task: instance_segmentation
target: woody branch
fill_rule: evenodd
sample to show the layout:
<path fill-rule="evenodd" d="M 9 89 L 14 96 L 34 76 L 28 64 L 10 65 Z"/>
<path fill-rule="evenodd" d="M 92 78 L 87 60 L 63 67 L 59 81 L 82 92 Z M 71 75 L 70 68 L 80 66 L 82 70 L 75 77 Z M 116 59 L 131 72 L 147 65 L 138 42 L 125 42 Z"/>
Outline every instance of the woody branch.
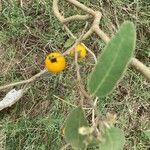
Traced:
<path fill-rule="evenodd" d="M 60 14 L 59 10 L 58 5 L 59 0 L 53 0 L 53 10 L 55 15 L 62 24 L 68 23 L 68 22 L 76 20 L 85 20 L 90 19 L 90 17 L 91 15 L 94 20 L 93 23 L 91 27 L 84 35 L 82 39 L 83 40 L 87 39 L 91 34 L 95 32 L 105 43 L 108 43 L 110 40 L 109 36 L 101 30 L 99 26 L 101 17 L 102 16 L 101 12 L 97 11 L 95 11 L 92 9 L 87 7 L 81 3 L 76 0 L 65 0 L 67 1 L 89 14 L 85 16 L 87 17 L 80 15 L 76 15 L 68 18 L 72 18 L 70 19 L 66 18 Z M 130 62 L 130 65 L 135 68 L 135 69 L 141 73 L 149 80 L 150 80 L 150 69 L 137 59 L 136 58 L 132 58 Z M 66 20 L 68 21 L 65 21 Z"/>
<path fill-rule="evenodd" d="M 88 14 L 86 15 L 76 15 L 69 17 L 65 18 L 59 11 L 59 7 L 58 6 L 59 0 L 53 0 L 53 10 L 55 15 L 58 19 L 64 26 L 66 29 L 67 30 L 69 31 L 66 24 L 72 21 L 77 20 L 83 20 L 94 19 L 93 23 L 91 27 L 82 37 L 82 39 L 78 40 L 77 38 L 77 40 L 73 46 L 64 52 L 64 55 L 68 54 L 72 48 L 73 48 L 82 40 L 84 40 L 88 38 L 91 34 L 95 32 L 105 43 L 108 43 L 110 40 L 109 36 L 101 30 L 99 26 L 102 15 L 101 12 L 92 10 L 92 9 L 87 7 L 81 3 L 76 0 L 65 0 L 67 1 L 79 8 L 86 12 Z M 130 65 L 145 76 L 149 81 L 150 79 L 150 69 L 137 59 L 136 58 L 132 58 L 130 62 Z M 39 72 L 39 73 L 32 77 L 26 80 L 21 81 L 17 82 L 2 86 L 0 86 L 0 90 L 1 90 L 15 86 L 23 84 L 30 83 L 34 82 L 38 78 L 47 72 L 48 71 L 44 69 Z M 72 36 L 75 38 L 73 34 Z M 72 34 L 71 32 L 70 34 Z"/>

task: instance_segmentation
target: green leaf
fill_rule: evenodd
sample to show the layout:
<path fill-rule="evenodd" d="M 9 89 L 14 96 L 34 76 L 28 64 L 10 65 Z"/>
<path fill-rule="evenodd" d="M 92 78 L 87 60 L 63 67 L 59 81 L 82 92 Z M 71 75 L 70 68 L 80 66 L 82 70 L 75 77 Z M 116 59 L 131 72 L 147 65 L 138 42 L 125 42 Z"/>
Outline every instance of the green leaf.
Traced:
<path fill-rule="evenodd" d="M 101 97 L 107 96 L 113 89 L 117 83 L 119 79 L 120 79 L 127 68 L 127 66 L 133 54 L 134 48 L 135 50 L 136 32 L 135 27 L 133 23 L 127 21 L 122 24 L 118 32 L 107 45 L 101 55 L 98 59 L 98 63 L 96 64 L 95 68 L 92 72 L 89 79 L 88 83 L 88 87 L 91 94 Z"/>
<path fill-rule="evenodd" d="M 150 130 L 145 130 L 147 131 L 144 131 L 145 136 L 150 139 Z"/>
<path fill-rule="evenodd" d="M 76 41 L 72 38 L 71 38 L 67 39 L 67 40 L 64 45 L 64 48 L 68 48 Z"/>
<path fill-rule="evenodd" d="M 88 125 L 87 121 L 84 115 L 84 113 L 81 107 L 74 109 L 70 114 L 67 119 L 65 125 L 65 131 L 64 135 L 67 142 L 70 143 L 71 146 L 75 149 L 81 150 L 79 149 L 85 149 L 86 145 L 85 145 L 84 141 L 86 137 L 87 136 L 84 136 L 80 134 L 79 133 L 79 128 L 82 127 L 87 127 Z"/>
<path fill-rule="evenodd" d="M 123 132 L 118 128 L 112 127 L 114 128 L 108 129 L 107 128 L 103 137 L 104 138 L 104 142 L 99 145 L 100 150 L 123 150 L 123 149 L 125 142 L 125 137 Z"/>

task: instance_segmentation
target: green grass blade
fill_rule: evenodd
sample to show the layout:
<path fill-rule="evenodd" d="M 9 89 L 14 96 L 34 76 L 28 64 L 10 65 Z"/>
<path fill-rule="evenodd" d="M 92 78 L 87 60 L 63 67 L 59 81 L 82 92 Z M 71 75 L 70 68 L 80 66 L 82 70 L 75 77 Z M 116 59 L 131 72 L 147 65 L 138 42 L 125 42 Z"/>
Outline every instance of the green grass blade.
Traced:
<path fill-rule="evenodd" d="M 104 138 L 104 142 L 103 142 L 99 145 L 99 149 L 102 150 L 123 150 L 123 149 L 125 142 L 125 137 L 123 132 L 118 128 L 112 127 L 114 128 L 108 129 L 106 129 L 105 134 L 103 138 Z"/>
<path fill-rule="evenodd" d="M 72 38 L 71 38 L 67 39 L 67 40 L 64 45 L 64 48 L 68 48 L 76 41 Z"/>
<path fill-rule="evenodd" d="M 86 144 L 85 146 L 84 141 L 85 139 L 87 137 L 82 135 L 78 133 L 80 132 L 78 131 L 80 127 L 87 127 L 88 125 L 87 121 L 84 115 L 84 113 L 81 107 L 74 109 L 70 114 L 67 119 L 65 125 L 65 133 L 64 133 L 66 141 L 74 148 L 80 150 L 85 149 Z"/>
<path fill-rule="evenodd" d="M 118 81 L 122 76 L 127 67 L 128 64 L 133 54 L 134 48 L 135 50 L 136 36 L 136 32 L 134 24 L 132 22 L 126 21 L 121 26 L 118 32 L 112 39 L 108 44 L 104 50 L 101 55 L 98 59 L 98 63 L 97 63 L 95 68 L 91 74 L 88 83 L 88 87 L 91 94 L 101 97 L 103 97 L 110 93 L 113 89 L 117 83 Z"/>

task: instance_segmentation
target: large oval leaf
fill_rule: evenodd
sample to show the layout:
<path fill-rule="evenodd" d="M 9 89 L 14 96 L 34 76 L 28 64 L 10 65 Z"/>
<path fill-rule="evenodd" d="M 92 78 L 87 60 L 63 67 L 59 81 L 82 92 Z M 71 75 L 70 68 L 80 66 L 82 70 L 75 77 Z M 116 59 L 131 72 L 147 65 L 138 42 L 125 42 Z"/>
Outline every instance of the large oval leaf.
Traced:
<path fill-rule="evenodd" d="M 99 148 L 101 149 L 99 150 L 123 150 L 123 149 L 125 142 L 125 137 L 123 132 L 118 128 L 112 127 L 114 128 L 108 129 L 106 129 L 105 134 L 103 138 L 104 138 L 104 142 L 100 144 Z"/>
<path fill-rule="evenodd" d="M 67 119 L 65 125 L 65 130 L 64 135 L 67 142 L 70 143 L 71 146 L 75 149 L 81 150 L 85 149 L 86 144 L 85 146 L 84 140 L 87 137 L 80 134 L 79 133 L 79 128 L 82 127 L 87 127 L 88 125 L 87 121 L 84 115 L 84 113 L 81 107 L 74 109 L 70 114 Z"/>
<path fill-rule="evenodd" d="M 103 97 L 110 93 L 115 86 L 118 81 L 122 76 L 127 67 L 128 64 L 132 56 L 134 49 L 135 49 L 136 33 L 135 27 L 133 23 L 127 21 L 122 24 L 118 32 L 112 39 L 108 44 L 104 50 L 101 55 L 98 59 L 98 63 L 96 64 L 95 68 L 91 74 L 88 83 L 88 87 L 91 94 L 101 97 Z"/>

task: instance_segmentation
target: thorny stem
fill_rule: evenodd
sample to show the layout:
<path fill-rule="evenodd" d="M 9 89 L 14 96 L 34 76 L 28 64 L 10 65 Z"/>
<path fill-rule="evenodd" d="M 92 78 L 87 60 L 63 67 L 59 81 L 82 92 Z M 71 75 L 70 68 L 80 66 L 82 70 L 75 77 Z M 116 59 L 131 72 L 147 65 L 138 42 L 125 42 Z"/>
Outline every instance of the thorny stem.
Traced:
<path fill-rule="evenodd" d="M 75 52 L 75 62 L 77 77 L 77 86 L 79 87 L 80 99 L 80 105 L 83 107 L 84 102 L 83 104 L 84 101 L 83 98 L 84 100 L 84 94 L 83 96 L 84 92 L 81 92 L 82 88 L 81 86 L 84 84 L 81 83 L 82 81 L 80 74 L 80 68 L 78 62 L 78 57 L 79 55 L 76 49 L 75 50 L 74 54 Z"/>
<path fill-rule="evenodd" d="M 41 71 L 37 74 L 26 80 L 21 81 L 9 84 L 8 85 L 0 86 L 0 90 L 2 90 L 10 87 L 19 85 L 23 84 L 27 84 L 33 82 L 34 81 L 41 76 L 47 72 L 47 70 L 45 69 Z"/>
<path fill-rule="evenodd" d="M 98 98 L 97 96 L 93 104 L 92 115 L 92 124 L 94 128 L 98 125 L 95 123 L 95 109 L 97 104 Z"/>
<path fill-rule="evenodd" d="M 47 69 L 44 69 L 40 71 L 40 72 L 28 79 L 17 82 L 11 83 L 6 85 L 0 86 L 0 91 L 5 89 L 8 88 L 15 86 L 21 85 L 24 84 L 28 84 L 33 82 L 43 75 L 48 72 Z M 71 53 L 69 52 L 79 43 L 78 39 L 73 45 L 72 47 L 66 50 L 63 54 L 63 55 L 67 55 Z"/>
<path fill-rule="evenodd" d="M 94 18 L 93 24 L 89 30 L 83 35 L 82 40 L 88 39 L 87 38 L 94 32 L 106 43 L 107 43 L 111 40 L 110 39 L 107 34 L 102 31 L 99 27 L 100 20 L 102 15 L 101 16 L 101 12 L 95 11 L 87 7 L 76 0 L 65 0 L 67 1 L 78 7 L 84 11 L 88 13 L 88 15 L 77 15 L 66 18 L 60 14 L 59 10 L 58 5 L 59 0 L 53 0 L 53 10 L 55 15 L 61 23 L 65 25 L 65 23 L 69 23 L 70 21 L 79 20 L 86 20 L 91 18 L 90 13 Z M 132 58 L 130 62 L 131 66 L 140 72 L 149 80 L 150 80 L 150 69 L 137 59 L 136 58 Z M 43 70 L 39 72 L 39 73 L 32 77 L 26 80 L 25 80 L 18 82 L 13 83 L 6 85 L 0 87 L 0 90 L 2 90 L 10 87 L 19 85 L 33 82 L 34 81 L 41 76 L 47 72 L 47 70 L 43 69 Z M 81 40 L 82 39 L 78 40 L 77 40 L 73 46 L 64 52 L 64 55 L 69 54 L 72 48 L 73 49 Z M 65 28 L 67 27 L 66 25 Z"/>
<path fill-rule="evenodd" d="M 69 33 L 71 37 L 75 40 L 77 39 L 69 29 L 66 25 L 64 25 L 64 29 L 68 32 L 68 35 Z"/>
<path fill-rule="evenodd" d="M 94 20 L 92 25 L 90 29 L 83 35 L 82 40 L 84 40 L 88 38 L 91 34 L 95 32 L 105 43 L 108 43 L 110 40 L 109 36 L 101 30 L 99 26 L 102 15 L 101 12 L 97 11 L 95 11 L 87 7 L 76 0 L 66 0 L 89 14 L 91 14 L 92 15 Z M 148 79 L 150 80 L 150 71 L 148 67 L 147 67 L 135 58 L 132 58 L 130 64 L 140 72 Z M 53 10 L 55 15 L 63 25 L 64 23 L 64 18 L 59 12 L 58 8 L 58 4 L 59 0 L 53 0 L 53 1 L 56 6 L 56 8 L 54 5 Z M 92 114 L 93 125 L 95 126 L 95 122 L 94 113 L 96 112 L 95 105 L 94 107 L 93 102 L 90 101 L 91 105 L 93 109 Z M 71 21 L 76 20 L 81 20 L 79 16 L 78 18 L 77 16 Z M 86 20 L 89 18 L 83 18 Z"/>
<path fill-rule="evenodd" d="M 92 9 L 87 7 L 83 4 L 79 2 L 76 0 L 65 0 L 71 3 L 77 7 L 90 14 L 94 16 L 95 16 L 95 11 Z M 56 0 L 54 0 L 54 1 L 55 1 Z"/>
<path fill-rule="evenodd" d="M 69 23 L 70 22 L 78 19 L 79 20 L 86 20 L 90 18 L 90 16 L 88 15 L 76 15 L 69 17 L 62 20 L 62 23 Z"/>
<path fill-rule="evenodd" d="M 67 144 L 60 149 L 61 150 L 66 150 L 70 145 L 71 144 Z"/>
<path fill-rule="evenodd" d="M 101 17 L 101 12 L 92 10 L 92 9 L 87 7 L 76 0 L 65 0 L 67 1 L 79 8 L 86 12 L 87 12 L 87 13 L 92 15 L 94 19 L 93 24 L 90 29 L 86 32 L 82 39 L 83 40 L 87 39 L 94 31 L 105 43 L 108 43 L 110 40 L 109 36 L 101 30 L 99 26 Z M 150 80 L 150 69 L 137 59 L 136 58 L 132 58 L 130 62 L 130 65 L 136 69 L 136 70 L 140 72 L 149 80 Z M 64 16 L 61 15 L 59 11 L 58 4 L 59 0 L 53 0 L 53 10 L 55 15 L 59 20 L 63 25 Z M 73 20 L 70 21 L 77 20 L 81 20 L 79 19 L 81 18 L 76 16 Z M 89 18 L 83 18 L 86 20 Z"/>
<path fill-rule="evenodd" d="M 86 97 L 87 99 L 91 99 L 90 95 L 85 91 L 82 81 L 80 73 L 80 68 L 78 62 L 78 54 L 76 50 L 75 53 L 75 62 L 77 75 L 77 79 L 80 92 L 83 94 L 82 98 L 83 96 Z M 83 102 L 81 102 L 82 107 L 83 106 Z"/>
<path fill-rule="evenodd" d="M 58 4 L 59 0 L 54 0 L 53 3 L 53 10 L 56 17 L 58 18 L 60 22 L 64 24 L 67 23 L 68 23 L 75 20 L 86 20 L 90 18 L 90 16 L 88 15 L 75 15 L 67 18 L 63 18 L 65 17 L 61 15 L 59 11 Z"/>
<path fill-rule="evenodd" d="M 28 84 L 34 82 L 35 80 L 43 75 L 48 72 L 47 69 L 44 69 L 40 71 L 40 72 L 28 79 L 17 82 L 11 83 L 6 85 L 0 86 L 0 91 L 5 89 L 8 88 L 15 86 L 21 85 L 24 84 Z M 76 48 L 76 46 L 80 41 L 80 39 L 77 39 L 75 43 L 74 42 L 73 46 L 66 50 L 63 54 L 64 56 L 70 54 L 70 52 L 75 46 Z"/>

